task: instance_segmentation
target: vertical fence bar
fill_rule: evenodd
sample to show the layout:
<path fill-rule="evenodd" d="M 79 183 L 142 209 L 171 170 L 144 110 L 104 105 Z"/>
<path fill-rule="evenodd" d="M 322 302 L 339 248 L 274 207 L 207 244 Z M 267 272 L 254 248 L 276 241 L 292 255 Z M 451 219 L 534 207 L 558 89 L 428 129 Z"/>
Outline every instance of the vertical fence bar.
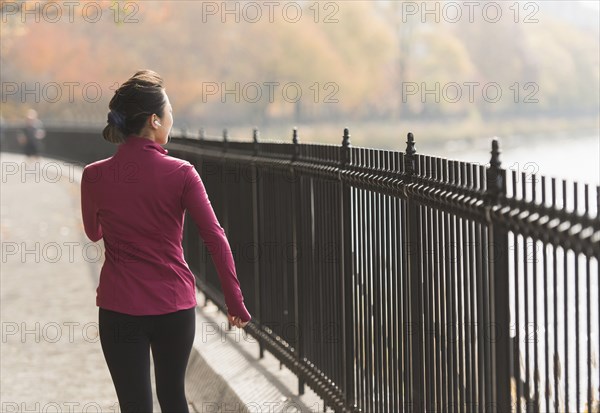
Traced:
<path fill-rule="evenodd" d="M 433 344 L 435 340 L 435 326 L 433 307 L 433 295 L 436 290 L 432 285 L 432 281 L 436 274 L 432 269 L 428 244 L 429 236 L 431 232 L 430 221 L 428 218 L 428 208 L 421 208 L 420 213 L 423 226 L 423 230 L 421 234 L 420 244 L 426 252 L 423 262 L 423 272 L 424 280 L 423 289 L 424 293 L 423 297 L 424 323 L 424 344 L 425 350 L 424 357 L 427 385 L 426 390 L 424 411 L 437 411 L 435 404 L 435 379 L 436 375 L 435 360 L 433 352 L 434 348 Z"/>
<path fill-rule="evenodd" d="M 254 246 L 253 250 L 255 263 L 254 267 L 255 275 L 255 294 L 256 306 L 255 304 L 256 317 L 261 325 L 263 322 L 262 318 L 261 285 L 261 274 L 262 270 L 260 257 L 262 253 L 261 248 L 261 243 L 263 239 L 264 211 L 263 192 L 261 178 L 262 174 L 260 168 L 256 163 L 256 159 L 259 155 L 260 146 L 258 140 L 259 134 L 257 129 L 253 134 L 253 151 L 254 155 L 253 166 L 253 204 L 254 236 L 253 238 Z M 259 344 L 259 358 L 263 360 L 265 351 L 263 340 L 258 340 Z"/>
<path fill-rule="evenodd" d="M 517 232 L 513 232 L 512 237 L 514 248 L 513 260 L 512 264 L 514 274 L 513 278 L 514 290 L 514 304 L 515 312 L 514 316 L 515 322 L 515 337 L 513 345 L 513 373 L 515 377 L 516 385 L 516 412 L 521 413 L 522 409 L 521 396 L 524 392 L 521 368 L 520 333 L 520 311 L 521 313 L 520 298 L 519 265 L 520 255 L 519 240 Z M 516 199 L 518 190 L 518 183 L 517 171 L 511 171 L 511 179 L 512 197 Z"/>
<path fill-rule="evenodd" d="M 260 324 L 260 282 L 259 243 L 260 239 L 258 234 L 259 228 L 259 210 L 258 177 L 258 168 L 256 165 L 256 158 L 258 155 L 258 129 L 252 130 L 253 152 L 254 158 L 251 165 L 252 187 L 252 244 L 253 246 L 252 251 L 254 263 L 254 316 Z M 264 357 L 264 345 L 262 340 L 258 340 L 258 352 L 261 359 Z M 204 138 L 204 130 L 202 130 L 201 137 Z"/>
<path fill-rule="evenodd" d="M 569 342 L 571 339 L 569 336 L 569 311 L 568 307 L 569 297 L 568 260 L 568 247 L 563 246 L 563 276 L 564 296 L 563 294 L 564 321 L 565 325 L 564 330 L 564 349 L 565 359 L 564 363 L 565 383 L 565 411 L 569 411 Z M 566 180 L 561 180 L 562 188 L 562 206 L 563 210 L 567 210 L 567 184 Z"/>
<path fill-rule="evenodd" d="M 444 263 L 443 270 L 445 277 L 446 297 L 445 295 L 446 307 L 446 326 L 445 326 L 448 357 L 448 370 L 449 374 L 448 387 L 448 405 L 445 407 L 450 411 L 456 411 L 456 403 L 457 399 L 456 395 L 457 385 L 456 355 L 453 329 L 455 324 L 454 303 L 455 284 L 454 282 L 455 274 L 453 266 L 454 259 L 452 251 L 452 243 L 453 229 L 451 213 L 445 212 L 441 214 L 440 227 L 443 231 L 443 235 L 440 238 L 444 244 L 441 250 Z M 431 162 L 434 167 L 434 179 L 439 182 L 443 182 L 446 178 L 442 165 L 442 158 L 437 158 Z"/>
<path fill-rule="evenodd" d="M 296 360 L 300 363 L 303 357 L 303 348 L 302 337 L 304 330 L 301 322 L 300 311 L 301 311 L 300 304 L 301 300 L 300 295 L 304 293 L 304 290 L 300 290 L 299 286 L 298 271 L 298 259 L 299 255 L 298 251 L 299 237 L 298 232 L 301 231 L 301 223 L 298 211 L 298 207 L 297 203 L 301 196 L 300 190 L 300 176 L 294 165 L 299 155 L 298 136 L 297 129 L 294 127 L 292 136 L 293 150 L 291 168 L 292 190 L 291 209 L 292 215 L 291 220 L 292 224 L 293 264 L 292 270 L 294 290 L 293 304 L 294 308 L 294 330 L 296 335 L 294 345 Z M 298 394 L 302 396 L 305 392 L 305 381 L 302 374 L 298 374 Z"/>
<path fill-rule="evenodd" d="M 532 265 L 533 288 L 532 292 L 533 308 L 533 318 L 534 338 L 533 342 L 534 348 L 534 366 L 533 370 L 534 390 L 533 405 L 534 403 L 534 411 L 539 411 L 541 406 L 540 403 L 540 393 L 539 356 L 539 351 L 538 322 L 538 305 L 537 296 L 538 292 L 537 249 L 537 238 L 532 238 Z M 531 178 L 531 201 L 534 205 L 538 199 L 536 199 L 537 191 L 536 185 L 538 181 L 536 175 L 532 173 Z"/>
<path fill-rule="evenodd" d="M 587 402 L 588 410 L 592 411 L 592 392 L 593 392 L 591 363 L 592 359 L 591 345 L 592 341 L 591 316 L 591 310 L 592 306 L 591 302 L 590 263 L 591 257 L 586 257 L 585 270 L 586 276 L 585 280 L 586 284 L 586 305 L 587 303 L 586 312 L 586 345 L 587 365 L 586 369 L 587 383 Z M 590 217 L 589 202 L 589 184 L 584 184 L 584 202 L 585 216 Z M 600 284 L 600 280 L 596 281 Z"/>
<path fill-rule="evenodd" d="M 576 383 L 575 392 L 575 410 L 579 410 L 580 406 L 580 349 L 579 308 L 580 304 L 579 299 L 579 252 L 574 250 L 574 273 L 575 283 L 574 287 L 575 301 L 574 299 L 575 307 L 575 364 L 576 370 L 575 379 Z M 573 182 L 573 198 L 574 202 L 573 211 L 578 214 L 578 186 L 577 182 Z"/>
<path fill-rule="evenodd" d="M 529 413 L 532 411 L 530 389 L 530 335 L 529 330 L 530 326 L 529 317 L 529 277 L 528 264 L 530 255 L 528 249 L 528 237 L 524 234 L 522 234 L 522 254 L 523 258 L 521 262 L 523 266 L 523 294 L 524 300 L 523 304 L 524 328 L 524 342 L 525 348 L 524 355 L 525 375 L 523 380 L 525 390 L 524 394 L 525 398 L 525 412 Z M 527 200 L 527 176 L 525 172 L 521 172 L 520 178 L 521 180 L 521 191 L 523 200 Z"/>
<path fill-rule="evenodd" d="M 390 162 L 389 151 L 382 152 L 384 173 L 383 184 L 384 189 L 383 202 L 383 214 L 384 218 L 382 222 L 384 261 L 385 272 L 384 273 L 384 287 L 383 291 L 384 301 L 384 356 L 383 360 L 384 366 L 384 388 L 385 402 L 384 407 L 386 411 L 392 410 L 391 393 L 392 373 L 391 368 L 392 362 L 391 357 L 391 310 L 392 296 L 390 295 L 392 274 L 390 251 L 391 237 L 391 233 L 389 223 L 391 221 L 390 206 L 390 197 L 387 191 L 390 167 Z"/>
<path fill-rule="evenodd" d="M 406 228 L 408 244 L 408 273 L 410 296 L 411 349 L 411 354 L 412 398 L 411 403 L 412 411 L 423 411 L 423 393 L 424 385 L 423 381 L 422 330 L 421 277 L 421 249 L 418 236 L 421 226 L 417 203 L 407 196 L 407 213 Z M 408 133 L 407 146 L 405 155 L 407 179 L 409 185 L 415 175 L 415 156 L 416 152 L 413 133 Z"/>
<path fill-rule="evenodd" d="M 221 224 L 225 232 L 229 234 L 228 228 L 229 224 L 228 207 L 227 193 L 231 190 L 228 186 L 228 182 L 227 177 L 228 175 L 227 166 L 228 134 L 228 130 L 224 128 L 223 133 L 223 148 L 222 146 L 223 154 L 221 160 L 222 181 L 220 182 L 221 186 L 222 193 L 221 197 L 222 205 L 222 213 Z"/>
<path fill-rule="evenodd" d="M 366 335 L 365 339 L 367 368 L 366 383 L 367 411 L 375 411 L 373 403 L 375 398 L 374 392 L 373 375 L 374 368 L 373 359 L 373 307 L 372 295 L 373 289 L 373 234 L 374 230 L 370 218 L 374 207 L 373 194 L 373 190 L 366 190 L 366 212 L 364 219 L 366 226 L 366 248 L 367 250 L 365 278 L 366 285 L 365 306 L 365 315 Z M 365 163 L 368 168 L 372 170 L 372 164 L 371 155 L 372 149 L 366 149 L 364 153 L 365 155 Z"/>
<path fill-rule="evenodd" d="M 473 350 L 474 356 L 473 361 L 475 373 L 473 379 L 475 392 L 474 411 L 484 411 L 486 400 L 486 387 L 485 376 L 489 367 L 486 363 L 485 340 L 487 323 L 483 307 L 484 301 L 488 299 L 485 295 L 484 280 L 486 273 L 487 240 L 483 240 L 482 235 L 482 224 L 469 219 L 469 233 L 472 241 L 470 242 L 472 277 L 471 283 L 472 317 L 472 330 Z M 469 166 L 464 162 L 459 162 L 462 185 L 465 189 L 471 187 L 471 172 Z"/>
<path fill-rule="evenodd" d="M 343 295 L 341 302 L 343 306 L 342 314 L 343 322 L 344 356 L 343 376 L 344 380 L 343 386 L 346 405 L 355 408 L 354 381 L 354 321 L 352 316 L 354 312 L 354 297 L 355 287 L 352 254 L 352 244 L 353 240 L 351 206 L 352 200 L 350 186 L 341 178 L 341 174 L 345 172 L 351 162 L 350 141 L 350 134 L 348 128 L 345 128 L 343 138 L 341 151 L 340 180 L 340 240 L 342 244 L 340 250 L 341 254 L 340 261 L 341 268 L 340 272 Z"/>
<path fill-rule="evenodd" d="M 392 312 L 391 316 L 392 322 L 392 350 L 391 357 L 392 363 L 391 365 L 393 377 L 391 392 L 392 399 L 391 410 L 399 412 L 400 408 L 400 375 L 401 366 L 398 348 L 400 347 L 400 340 L 399 329 L 400 325 L 399 310 L 399 301 L 403 298 L 397 293 L 400 274 L 398 259 L 399 243 L 398 228 L 398 207 L 399 199 L 392 196 L 391 205 L 391 215 L 390 226 L 392 233 L 391 256 L 392 261 L 391 296 L 397 298 L 392 301 Z M 399 153 L 394 153 L 393 171 L 400 171 L 400 166 L 398 160 Z"/>
<path fill-rule="evenodd" d="M 468 275 L 468 282 L 465 288 L 467 289 L 469 298 L 468 303 L 469 310 L 468 315 L 469 324 L 468 325 L 469 349 L 470 356 L 468 360 L 467 370 L 471 377 L 468 383 L 470 396 L 469 401 L 470 403 L 467 412 L 477 412 L 479 396 L 478 379 L 480 373 L 477 369 L 479 364 L 478 361 L 479 355 L 478 351 L 477 328 L 477 291 L 476 282 L 478 271 L 478 263 L 477 252 L 480 247 L 476 244 L 475 223 L 473 220 L 464 219 L 463 225 L 465 236 L 465 240 L 464 244 L 467 251 Z M 462 187 L 464 184 L 464 168 L 462 168 L 461 163 L 457 161 L 455 167 L 457 176 L 461 176 L 458 181 Z"/>
<path fill-rule="evenodd" d="M 381 365 L 380 361 L 381 349 L 381 331 L 380 327 L 381 315 L 381 286 L 380 245 L 379 238 L 380 234 L 379 227 L 380 205 L 380 193 L 377 191 L 371 191 L 372 197 L 371 224 L 372 222 L 372 245 L 373 249 L 372 254 L 373 270 L 370 276 L 372 280 L 373 301 L 372 306 L 373 311 L 372 315 L 373 319 L 373 336 L 372 336 L 374 355 L 373 360 L 373 390 L 375 411 L 382 411 L 380 404 L 381 400 Z M 378 169 L 377 161 L 377 153 L 374 148 L 371 152 L 371 167 L 374 171 Z"/>
<path fill-rule="evenodd" d="M 491 297 L 492 301 L 490 319 L 494 324 L 496 333 L 495 338 L 491 343 L 492 363 L 496 365 L 492 370 L 492 400 L 497 412 L 504 412 L 511 411 L 510 375 L 510 349 L 510 314 L 508 268 L 508 231 L 490 218 L 489 212 L 500 198 L 505 197 L 506 193 L 506 177 L 505 172 L 500 166 L 498 141 L 494 139 L 492 143 L 490 166 L 487 172 L 488 244 L 491 248 L 489 252 L 491 281 L 490 285 L 492 292 Z"/>
<path fill-rule="evenodd" d="M 550 355 L 549 348 L 549 334 L 548 311 L 548 298 L 549 294 L 548 285 L 548 264 L 547 247 L 544 242 L 542 251 L 543 271 L 543 288 L 544 292 L 543 296 L 544 302 L 543 306 L 544 310 L 544 370 L 545 374 L 544 379 L 544 383 L 545 407 L 547 412 L 550 412 L 550 397 L 551 389 L 549 372 L 550 374 L 550 366 L 549 359 Z M 547 201 L 546 192 L 546 180 L 545 176 L 541 176 L 541 204 L 545 206 Z"/>
<path fill-rule="evenodd" d="M 553 315 L 554 329 L 553 340 L 554 342 L 553 349 L 554 347 L 553 362 L 554 398 L 554 408 L 556 412 L 558 412 L 560 403 L 559 398 L 559 374 L 558 341 L 558 306 L 557 302 L 558 298 L 557 285 L 558 285 L 557 262 L 557 246 L 552 246 L 552 263 L 553 285 Z M 556 178 L 551 178 L 551 203 L 552 207 L 556 207 L 557 202 L 556 197 Z"/>
<path fill-rule="evenodd" d="M 360 298 L 358 304 L 360 313 L 359 317 L 360 325 L 359 361 L 361 370 L 360 381 L 361 404 L 359 407 L 367 411 L 369 390 L 367 381 L 368 363 L 368 359 L 370 355 L 367 351 L 368 328 L 367 323 L 367 307 L 366 298 L 369 293 L 367 282 L 368 267 L 367 260 L 368 255 L 367 246 L 367 238 L 368 234 L 367 230 L 365 213 L 367 204 L 367 191 L 361 187 L 360 192 L 360 215 L 358 232 L 360 232 L 360 247 L 358 256 L 359 260 L 360 282 Z M 365 155 L 367 150 L 360 147 L 360 166 L 362 170 L 365 167 L 366 161 Z M 361 173 L 361 179 L 364 178 L 364 173 Z"/>

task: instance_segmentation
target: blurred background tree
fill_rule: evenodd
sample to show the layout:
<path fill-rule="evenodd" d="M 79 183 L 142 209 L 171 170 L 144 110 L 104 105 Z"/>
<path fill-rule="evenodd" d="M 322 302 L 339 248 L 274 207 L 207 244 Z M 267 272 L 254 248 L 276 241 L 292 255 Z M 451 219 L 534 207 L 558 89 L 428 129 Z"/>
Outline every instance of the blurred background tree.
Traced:
<path fill-rule="evenodd" d="M 298 1 L 285 12 L 283 3 L 277 3 L 271 17 L 265 2 L 227 2 L 227 10 L 238 9 L 238 13 L 223 14 L 223 2 L 153 1 L 98 1 L 84 13 L 84 2 L 69 10 L 64 2 L 0 0 L 1 18 L 2 117 L 8 121 L 20 118 L 28 107 L 36 108 L 44 121 L 105 123 L 108 102 L 118 82 L 122 82 L 140 68 L 151 68 L 163 75 L 175 112 L 176 126 L 195 129 L 207 124 L 218 130 L 225 126 L 255 126 L 277 130 L 278 125 L 334 125 L 338 130 L 341 122 L 359 125 L 376 123 L 391 128 L 409 123 L 445 124 L 449 122 L 468 127 L 444 128 L 443 137 L 454 137 L 467 132 L 479 137 L 490 132 L 484 127 L 488 121 L 502 122 L 502 130 L 519 132 L 517 119 L 545 118 L 554 121 L 543 124 L 556 128 L 597 126 L 599 107 L 599 48 L 598 9 L 579 2 L 538 2 L 533 10 L 528 2 L 492 2 L 501 6 L 502 19 L 492 23 L 482 15 L 483 2 L 474 10 L 472 23 L 464 6 L 461 20 L 453 23 L 445 1 L 438 2 L 439 20 L 432 14 L 408 14 L 409 6 L 423 7 L 421 2 L 389 1 L 314 2 Z M 482 86 L 493 83 L 499 85 L 503 97 L 493 104 L 482 96 Z M 469 101 L 467 83 L 477 83 L 473 101 Z M 413 95 L 405 94 L 406 85 L 418 85 L 419 91 Z M 439 84 L 439 99 L 422 91 L 434 89 Z M 263 16 L 257 19 L 250 3 L 257 4 Z M 460 85 L 461 99 L 455 99 L 456 91 L 448 84 Z M 301 18 L 295 21 L 296 8 L 301 6 Z M 60 86 L 61 97 L 56 97 L 55 84 Z M 209 14 L 210 7 L 218 7 L 218 12 Z"/>

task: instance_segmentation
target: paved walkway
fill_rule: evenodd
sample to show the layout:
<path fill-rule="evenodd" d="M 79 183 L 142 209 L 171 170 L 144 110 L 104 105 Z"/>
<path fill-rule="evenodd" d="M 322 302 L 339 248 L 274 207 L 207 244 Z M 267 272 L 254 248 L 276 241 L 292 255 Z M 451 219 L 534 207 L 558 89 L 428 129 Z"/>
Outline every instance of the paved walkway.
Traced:
<path fill-rule="evenodd" d="M 96 288 L 104 253 L 103 242 L 91 243 L 84 234 L 80 216 L 80 167 L 60 161 L 42 158 L 35 162 L 17 154 L 0 153 L 1 174 L 0 207 L 0 233 L 2 257 L 0 264 L 0 318 L 2 335 L 0 345 L 0 411 L 5 412 L 119 412 L 117 398 L 99 343 L 97 325 Z M 268 353 L 263 360 L 258 360 L 258 344 L 238 328 L 226 332 L 227 318 L 209 306 L 197 308 L 197 335 L 188 369 L 186 387 L 191 412 L 268 412 L 323 411 L 322 401 L 307 387 L 305 395 L 296 397 L 297 378 Z M 154 395 L 156 413 L 161 410 Z M 199 304 L 205 301 L 199 293 Z"/>

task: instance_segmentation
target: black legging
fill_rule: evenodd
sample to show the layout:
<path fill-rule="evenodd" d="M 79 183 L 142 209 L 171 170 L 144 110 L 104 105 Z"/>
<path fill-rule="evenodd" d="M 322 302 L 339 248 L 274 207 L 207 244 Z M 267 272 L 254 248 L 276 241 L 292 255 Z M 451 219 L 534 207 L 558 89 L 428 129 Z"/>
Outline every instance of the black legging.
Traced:
<path fill-rule="evenodd" d="M 189 413 L 188 406 L 185 395 L 185 373 L 195 334 L 195 308 L 159 315 L 134 316 L 99 308 L 99 331 L 101 346 L 116 390 L 121 413 L 152 413 L 152 395 L 149 351 L 151 347 L 154 365 L 157 397 L 163 413 Z"/>

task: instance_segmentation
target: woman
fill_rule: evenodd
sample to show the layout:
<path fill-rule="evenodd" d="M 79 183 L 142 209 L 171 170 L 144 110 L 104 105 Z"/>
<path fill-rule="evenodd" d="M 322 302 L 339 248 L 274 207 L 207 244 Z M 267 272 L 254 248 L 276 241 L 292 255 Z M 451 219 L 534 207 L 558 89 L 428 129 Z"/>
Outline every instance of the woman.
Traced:
<path fill-rule="evenodd" d="M 188 412 L 184 383 L 187 364 L 194 338 L 196 297 L 195 278 L 185 261 L 181 244 L 184 214 L 187 209 L 196 224 L 216 266 L 225 298 L 230 323 L 242 329 L 252 318 L 245 307 L 228 241 L 215 215 L 201 179 L 194 167 L 189 162 L 166 155 L 168 151 L 162 147 L 167 141 L 173 123 L 172 108 L 160 76 L 151 70 L 138 71 L 118 89 L 109 104 L 108 124 L 103 131 L 104 139 L 120 145 L 113 156 L 90 164 L 84 168 L 81 185 L 81 203 L 84 228 L 89 239 L 95 242 L 103 237 L 106 253 L 97 290 L 96 304 L 99 308 L 99 332 L 102 349 L 115 387 L 122 412 L 152 412 L 149 350 L 153 355 L 158 400 L 163 412 Z"/>

